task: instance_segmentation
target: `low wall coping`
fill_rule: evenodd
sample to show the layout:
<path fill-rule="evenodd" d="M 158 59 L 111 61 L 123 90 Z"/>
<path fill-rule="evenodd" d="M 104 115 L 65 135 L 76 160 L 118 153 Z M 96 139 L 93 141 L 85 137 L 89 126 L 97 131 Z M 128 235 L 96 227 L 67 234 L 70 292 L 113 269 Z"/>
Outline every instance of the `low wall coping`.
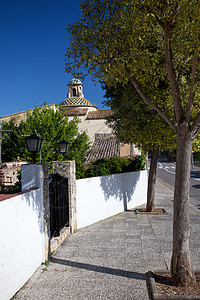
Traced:
<path fill-rule="evenodd" d="M 3 201 L 4 201 L 17 196 L 30 192 L 34 190 L 36 190 L 39 188 L 33 188 L 29 189 L 25 191 L 20 192 L 11 194 L 0 194 L 0 202 Z"/>

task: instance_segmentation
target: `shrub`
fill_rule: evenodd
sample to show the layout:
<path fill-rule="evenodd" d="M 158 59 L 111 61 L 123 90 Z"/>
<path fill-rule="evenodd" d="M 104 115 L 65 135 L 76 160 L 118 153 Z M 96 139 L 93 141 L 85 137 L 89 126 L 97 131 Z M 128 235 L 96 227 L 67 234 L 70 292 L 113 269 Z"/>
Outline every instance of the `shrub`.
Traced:
<path fill-rule="evenodd" d="M 86 176 L 86 168 L 82 162 L 76 162 L 76 179 L 85 178 Z"/>
<path fill-rule="evenodd" d="M 145 155 L 141 155 L 136 157 L 126 158 L 113 157 L 108 159 L 109 158 L 102 158 L 95 161 L 91 162 L 90 166 L 86 169 L 83 165 L 84 164 L 78 163 L 76 165 L 77 168 L 76 173 L 76 177 L 77 179 L 81 178 L 90 177 L 103 176 L 117 173 L 130 172 L 135 171 L 144 170 L 146 165 L 146 159 Z"/>

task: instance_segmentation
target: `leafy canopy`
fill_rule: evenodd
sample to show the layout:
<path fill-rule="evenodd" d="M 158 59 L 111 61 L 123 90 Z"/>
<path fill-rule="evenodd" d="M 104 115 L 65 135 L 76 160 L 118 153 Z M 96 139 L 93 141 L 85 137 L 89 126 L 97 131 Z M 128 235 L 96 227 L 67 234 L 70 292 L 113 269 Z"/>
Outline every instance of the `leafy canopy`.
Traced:
<path fill-rule="evenodd" d="M 81 14 L 79 20 L 67 26 L 71 45 L 66 54 L 66 70 L 79 76 L 89 72 L 95 79 L 102 80 L 108 84 L 124 83 L 131 82 L 145 102 L 159 113 L 178 135 L 181 131 L 176 128 L 186 120 L 190 127 L 197 116 L 197 119 L 191 128 L 192 138 L 196 136 L 199 130 L 200 118 L 199 107 L 199 80 L 200 24 L 199 20 L 200 8 L 200 2 L 196 0 L 192 1 L 188 0 L 159 0 L 155 1 L 147 0 L 83 0 L 80 9 Z"/>
<path fill-rule="evenodd" d="M 66 159 L 74 159 L 77 161 L 85 161 L 85 154 L 89 147 L 89 138 L 85 132 L 81 133 L 78 132 L 78 125 L 80 121 L 77 117 L 70 121 L 68 119 L 57 105 L 55 111 L 44 106 L 38 107 L 36 106 L 32 113 L 27 112 L 27 117 L 25 122 L 22 120 L 18 126 L 13 118 L 10 122 L 3 124 L 3 129 L 11 130 L 6 136 L 2 143 L 3 161 L 9 161 L 16 160 L 17 156 L 26 161 L 32 161 L 32 157 L 26 146 L 25 137 L 30 135 L 34 132 L 35 133 L 44 139 L 41 148 L 41 159 L 43 163 L 47 163 L 58 160 L 63 160 L 63 156 L 59 153 L 58 142 L 64 139 L 71 143 L 68 154 L 66 155 Z M 39 156 L 37 160 L 39 163 Z"/>
<path fill-rule="evenodd" d="M 144 150 L 152 149 L 152 147 L 162 147 L 162 149 L 171 148 L 176 148 L 176 137 L 173 131 L 159 115 L 156 111 L 147 106 L 141 99 L 133 87 L 130 83 L 125 85 L 119 84 L 110 87 L 104 84 L 104 90 L 106 90 L 105 97 L 107 98 L 103 103 L 112 109 L 113 113 L 107 120 L 108 125 L 112 128 L 115 134 L 118 138 L 120 142 L 125 143 L 133 143 Z"/>

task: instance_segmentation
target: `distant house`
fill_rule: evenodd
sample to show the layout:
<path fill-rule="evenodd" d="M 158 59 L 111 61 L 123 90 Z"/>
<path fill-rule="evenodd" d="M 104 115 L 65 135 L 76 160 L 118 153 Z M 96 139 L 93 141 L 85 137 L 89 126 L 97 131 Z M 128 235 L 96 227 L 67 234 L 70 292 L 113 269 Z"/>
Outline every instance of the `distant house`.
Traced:
<path fill-rule="evenodd" d="M 140 154 L 140 151 L 131 144 L 129 145 L 122 145 L 118 143 L 116 137 L 112 134 L 112 130 L 108 126 L 106 123 L 106 118 L 112 114 L 112 111 L 108 109 L 102 110 L 98 110 L 91 102 L 84 98 L 83 90 L 83 86 L 82 82 L 78 79 L 73 78 L 68 85 L 68 91 L 67 98 L 60 103 L 60 107 L 64 112 L 67 117 L 71 120 L 77 115 L 81 122 L 79 125 L 80 132 L 85 130 L 88 135 L 92 144 L 92 146 L 86 160 L 88 162 L 95 159 L 103 157 L 122 156 L 120 157 Z M 22 120 L 26 120 L 27 111 L 31 113 L 34 109 L 25 111 L 1 117 L 0 118 L 1 121 L 8 122 L 11 118 L 15 118 L 17 124 Z M 56 110 L 55 104 L 50 104 L 45 107 Z"/>
<path fill-rule="evenodd" d="M 8 122 L 12 119 L 15 119 L 16 124 L 19 124 L 21 120 L 26 121 L 26 118 L 27 112 L 32 113 L 33 109 L 29 109 L 31 110 L 28 110 L 20 112 L 14 113 L 9 115 L 3 116 L 0 117 L 0 121 L 4 122 Z M 55 110 L 56 110 L 56 108 L 55 104 L 49 104 L 51 105 L 46 105 L 45 107 Z"/>

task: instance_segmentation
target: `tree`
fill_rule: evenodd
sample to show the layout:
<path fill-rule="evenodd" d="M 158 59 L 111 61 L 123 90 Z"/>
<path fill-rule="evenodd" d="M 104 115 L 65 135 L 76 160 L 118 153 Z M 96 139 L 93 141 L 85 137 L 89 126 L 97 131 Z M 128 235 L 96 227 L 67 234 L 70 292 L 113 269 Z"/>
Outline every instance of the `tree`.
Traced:
<path fill-rule="evenodd" d="M 12 119 L 8 122 L 2 123 L 3 134 L 2 145 L 2 160 L 3 162 L 7 162 L 12 161 L 17 159 L 17 156 L 22 156 L 23 154 L 23 150 L 22 146 L 24 143 L 24 138 L 21 133 L 22 127 L 20 123 L 17 127 L 14 119 Z"/>
<path fill-rule="evenodd" d="M 27 112 L 27 117 L 25 122 L 21 121 L 19 125 L 16 125 L 14 119 L 7 123 L 3 123 L 3 128 L 13 130 L 7 135 L 7 139 L 3 140 L 2 149 L 4 153 L 3 160 L 6 161 L 16 160 L 17 156 L 26 161 L 32 161 L 32 158 L 26 146 L 25 137 L 35 132 L 44 139 L 41 148 L 41 159 L 43 163 L 50 162 L 57 160 L 63 160 L 63 155 L 59 153 L 58 142 L 64 139 L 71 143 L 68 154 L 66 155 L 66 159 L 73 159 L 82 163 L 85 159 L 85 154 L 89 147 L 89 138 L 85 132 L 79 133 L 78 128 L 79 120 L 77 116 L 71 122 L 57 106 L 55 111 L 44 106 L 38 107 L 36 106 L 32 113 Z M 39 163 L 39 156 L 37 160 Z"/>
<path fill-rule="evenodd" d="M 153 2 L 149 0 L 95 0 L 84 0 L 80 6 L 81 14 L 79 20 L 67 26 L 70 38 L 70 47 L 67 52 L 66 65 L 66 70 L 72 72 L 85 75 L 83 70 L 87 70 L 92 76 L 109 84 L 117 82 L 126 83 L 130 81 L 144 102 L 159 113 L 176 134 L 177 140 L 177 152 L 174 200 L 173 237 L 173 247 L 171 263 L 171 272 L 174 283 L 185 286 L 196 283 L 195 275 L 191 263 L 189 245 L 190 228 L 189 223 L 189 211 L 190 161 L 193 141 L 200 129 L 199 95 L 200 79 L 199 75 L 200 29 L 199 15 L 200 9 L 200 2 L 196 0 L 192 1 L 186 0 L 159 0 Z M 161 93 L 158 87 L 163 82 L 168 82 L 168 88 Z"/>
<path fill-rule="evenodd" d="M 155 191 L 156 177 L 157 163 L 159 151 L 159 148 L 166 149 L 170 147 L 176 148 L 176 139 L 174 133 L 156 111 L 150 108 L 142 101 L 132 85 L 130 83 L 125 85 L 121 84 L 109 87 L 103 84 L 103 88 L 106 92 L 104 97 L 108 98 L 103 103 L 112 109 L 113 113 L 108 119 L 107 122 L 121 143 L 134 143 L 136 146 L 141 148 L 145 151 L 152 150 L 152 154 L 149 173 L 148 184 L 146 211 L 151 212 L 155 210 Z"/>

